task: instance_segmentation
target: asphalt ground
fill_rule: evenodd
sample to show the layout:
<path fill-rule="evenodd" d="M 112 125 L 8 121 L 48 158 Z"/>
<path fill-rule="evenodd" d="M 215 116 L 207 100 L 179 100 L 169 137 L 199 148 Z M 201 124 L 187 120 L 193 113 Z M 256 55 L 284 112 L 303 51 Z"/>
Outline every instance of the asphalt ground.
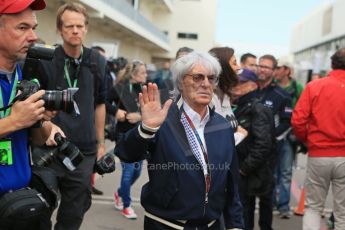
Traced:
<path fill-rule="evenodd" d="M 138 230 L 143 229 L 144 211 L 140 203 L 140 193 L 142 185 L 148 181 L 147 168 L 146 162 L 144 162 L 143 167 L 142 174 L 136 183 L 132 186 L 132 206 L 139 217 L 135 220 L 129 220 L 122 216 L 120 211 L 115 210 L 113 202 L 114 201 L 113 194 L 120 184 L 121 174 L 121 167 L 119 159 L 117 157 L 116 172 L 101 177 L 97 177 L 96 183 L 96 187 L 104 192 L 102 196 L 97 195 L 93 195 L 92 204 L 91 208 L 86 214 L 82 225 L 80 229 L 83 230 Z M 306 155 L 298 154 L 297 160 L 294 168 L 290 206 L 293 211 L 297 207 L 303 185 L 305 173 Z M 278 230 L 297 230 L 302 229 L 302 216 L 292 215 L 290 219 L 281 219 L 276 212 L 274 212 L 273 229 Z M 329 196 L 326 203 L 325 216 L 326 217 L 321 220 L 322 230 L 327 230 L 326 223 L 328 217 L 331 209 L 331 202 Z M 106 145 L 108 150 L 112 148 L 114 144 L 107 141 Z M 258 215 L 256 213 L 256 226 Z M 254 230 L 259 230 L 257 226 Z"/>

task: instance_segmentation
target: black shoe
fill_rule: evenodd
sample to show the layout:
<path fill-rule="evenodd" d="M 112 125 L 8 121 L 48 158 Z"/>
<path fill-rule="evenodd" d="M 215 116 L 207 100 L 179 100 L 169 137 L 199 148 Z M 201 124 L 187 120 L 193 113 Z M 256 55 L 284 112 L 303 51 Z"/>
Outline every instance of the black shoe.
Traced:
<path fill-rule="evenodd" d="M 103 195 L 103 192 L 102 191 L 97 189 L 98 188 L 92 187 L 92 194 L 97 195 Z"/>

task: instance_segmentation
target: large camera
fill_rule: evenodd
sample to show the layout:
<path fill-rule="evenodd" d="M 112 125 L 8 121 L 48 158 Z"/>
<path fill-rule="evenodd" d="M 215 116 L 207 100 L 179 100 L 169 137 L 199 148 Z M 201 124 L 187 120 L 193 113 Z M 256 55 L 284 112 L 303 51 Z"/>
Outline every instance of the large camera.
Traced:
<path fill-rule="evenodd" d="M 120 70 L 121 70 L 125 68 L 128 63 L 127 59 L 123 57 L 119 57 L 115 59 L 114 58 L 110 58 L 107 62 L 109 67 L 110 67 L 110 70 L 115 72 L 116 75 Z"/>
<path fill-rule="evenodd" d="M 76 102 L 75 103 L 74 96 L 78 89 L 79 88 L 67 88 L 69 89 L 59 91 L 51 90 L 46 90 L 42 98 L 45 102 L 44 107 L 48 110 L 52 111 L 57 110 L 61 110 L 67 113 L 70 113 L 76 115 L 80 115 L 80 112 Z M 14 100 L 14 101 L 27 99 L 29 96 L 37 92 L 40 88 L 40 85 L 37 79 L 30 80 L 23 80 L 18 82 L 17 89 L 22 92 Z"/>
<path fill-rule="evenodd" d="M 40 60 L 43 60 L 50 61 L 53 59 L 55 51 L 56 46 L 52 46 L 40 44 L 33 44 L 29 49 L 24 63 L 23 70 L 23 75 L 24 79 L 29 80 L 38 77 L 39 74 L 38 67 L 40 64 Z"/>
<path fill-rule="evenodd" d="M 56 47 L 47 45 L 35 44 L 29 48 L 25 61 L 23 68 L 23 80 L 18 84 L 17 89 L 23 92 L 14 100 L 24 100 L 28 97 L 36 92 L 40 89 L 40 83 L 34 78 L 39 77 L 38 67 L 40 64 L 40 60 L 52 61 Z M 46 90 L 45 94 L 42 98 L 45 102 L 45 108 L 48 110 L 59 110 L 76 115 L 80 115 L 79 109 L 74 99 L 74 95 L 78 90 L 78 88 L 70 88 L 60 91 L 50 90 Z"/>
<path fill-rule="evenodd" d="M 111 152 L 108 153 L 103 156 L 103 157 L 96 161 L 96 162 L 94 166 L 94 172 L 99 173 L 97 174 L 101 175 L 108 173 L 112 173 L 116 169 L 115 162 L 115 157 L 113 153 Z"/>
<path fill-rule="evenodd" d="M 60 133 L 55 133 L 54 139 L 58 145 L 57 147 L 46 146 L 42 147 L 37 147 L 33 149 L 33 155 L 32 153 L 34 165 L 41 166 L 47 166 L 53 162 L 53 160 L 58 159 L 65 167 L 71 171 L 74 171 L 76 168 L 84 158 L 84 156 L 76 146 L 65 138 L 62 137 Z"/>

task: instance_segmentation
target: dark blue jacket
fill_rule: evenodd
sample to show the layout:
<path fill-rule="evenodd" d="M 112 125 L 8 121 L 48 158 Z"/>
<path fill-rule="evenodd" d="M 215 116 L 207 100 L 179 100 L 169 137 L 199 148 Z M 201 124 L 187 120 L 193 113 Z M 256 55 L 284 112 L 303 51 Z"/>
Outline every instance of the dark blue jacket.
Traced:
<path fill-rule="evenodd" d="M 290 122 L 292 114 L 291 99 L 290 95 L 278 85 L 272 81 L 266 88 L 262 89 L 258 89 L 256 92 L 258 97 L 262 103 L 264 105 L 272 110 L 274 118 L 275 124 L 275 135 L 278 140 L 281 140 L 288 132 L 291 128 L 291 122 Z"/>
<path fill-rule="evenodd" d="M 204 132 L 211 172 L 211 185 L 207 203 L 205 200 L 205 182 L 202 168 L 193 154 L 188 142 L 184 128 L 180 120 L 181 112 L 179 108 L 182 103 L 172 104 L 166 119 L 153 139 L 144 139 L 140 135 L 137 127 L 129 130 L 116 146 L 115 152 L 124 161 L 134 162 L 139 160 L 146 156 L 148 161 L 148 166 L 149 182 L 143 186 L 141 196 L 141 202 L 146 211 L 162 218 L 180 220 L 192 220 L 202 224 L 206 223 L 219 218 L 223 212 L 226 228 L 243 228 L 242 207 L 240 203 L 237 186 L 239 172 L 237 159 L 235 149 L 233 131 L 228 122 L 221 116 L 210 109 L 210 119 L 206 125 Z"/>

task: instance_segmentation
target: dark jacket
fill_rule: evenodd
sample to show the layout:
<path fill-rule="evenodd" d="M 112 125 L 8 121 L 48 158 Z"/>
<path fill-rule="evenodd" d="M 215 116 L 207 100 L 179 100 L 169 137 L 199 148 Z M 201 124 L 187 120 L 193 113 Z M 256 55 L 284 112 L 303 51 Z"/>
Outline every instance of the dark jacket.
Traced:
<path fill-rule="evenodd" d="M 170 98 L 171 98 L 172 93 L 171 93 L 174 88 L 172 73 L 170 70 L 159 69 L 156 75 L 154 80 L 153 78 L 153 83 L 156 83 L 160 91 L 161 102 L 164 103 Z M 168 73 L 167 74 L 166 78 L 163 79 L 164 73 Z"/>
<path fill-rule="evenodd" d="M 264 105 L 272 110 L 275 122 L 275 135 L 277 140 L 283 139 L 288 133 L 291 128 L 291 124 L 290 122 L 292 114 L 291 99 L 290 95 L 278 85 L 272 81 L 266 88 L 257 90 L 257 96 Z"/>
<path fill-rule="evenodd" d="M 74 76 L 78 78 L 77 86 L 79 89 L 75 95 L 75 100 L 80 110 L 80 115 L 77 116 L 60 111 L 52 121 L 63 130 L 69 140 L 77 146 L 81 151 L 93 153 L 97 152 L 96 141 L 95 112 L 96 105 L 105 103 L 105 97 L 106 91 L 104 82 L 105 68 L 105 59 L 96 52 L 84 47 L 83 52 L 82 61 L 80 65 L 80 70 L 78 75 L 70 73 L 72 83 L 74 80 Z M 53 59 L 51 62 L 41 60 L 39 80 L 42 88 L 48 90 L 56 90 L 60 91 L 68 88 L 69 87 L 64 76 L 64 68 L 66 56 L 62 47 L 56 48 Z"/>
<path fill-rule="evenodd" d="M 108 96 L 106 105 L 115 104 L 116 110 L 119 109 L 125 110 L 128 113 L 136 112 L 140 112 L 139 106 L 139 102 L 138 97 L 140 92 L 142 91 L 141 84 L 132 84 L 128 80 L 122 83 L 118 83 L 113 87 L 111 88 Z M 126 120 L 124 121 L 117 121 L 116 130 L 116 136 L 127 131 L 136 126 L 138 124 L 131 124 Z M 107 106 L 106 106 L 107 112 L 112 110 Z M 114 115 L 115 116 L 116 112 Z"/>
<path fill-rule="evenodd" d="M 242 178 L 251 180 L 253 174 L 257 181 L 249 181 L 248 188 L 250 194 L 261 193 L 260 191 L 266 191 L 273 187 L 273 168 L 276 150 L 275 149 L 274 122 L 272 112 L 270 109 L 261 104 L 257 98 L 255 98 L 255 93 L 253 92 L 239 98 L 235 115 L 240 125 L 248 131 L 248 135 L 240 144 L 236 146 L 239 161 L 240 169 L 246 176 Z M 255 189 L 251 186 L 255 184 Z"/>
<path fill-rule="evenodd" d="M 238 180 L 238 168 L 234 142 L 233 131 L 228 122 L 218 114 L 210 110 L 210 119 L 207 123 L 204 131 L 209 161 L 211 168 L 211 184 L 207 203 L 205 200 L 206 196 L 205 191 L 205 182 L 202 168 L 193 154 L 188 142 L 184 128 L 180 120 L 182 102 L 172 105 L 164 122 L 160 127 L 154 138 L 148 139 L 144 139 L 140 135 L 137 127 L 128 131 L 116 146 L 115 152 L 122 160 L 134 162 L 139 160 L 147 155 L 148 165 L 149 182 L 143 186 L 141 196 L 141 202 L 146 211 L 162 218 L 180 220 L 193 220 L 202 223 L 207 223 L 215 219 L 219 219 L 222 213 L 224 214 L 225 224 L 227 228 L 243 228 L 242 209 L 239 199 L 237 184 Z"/>

